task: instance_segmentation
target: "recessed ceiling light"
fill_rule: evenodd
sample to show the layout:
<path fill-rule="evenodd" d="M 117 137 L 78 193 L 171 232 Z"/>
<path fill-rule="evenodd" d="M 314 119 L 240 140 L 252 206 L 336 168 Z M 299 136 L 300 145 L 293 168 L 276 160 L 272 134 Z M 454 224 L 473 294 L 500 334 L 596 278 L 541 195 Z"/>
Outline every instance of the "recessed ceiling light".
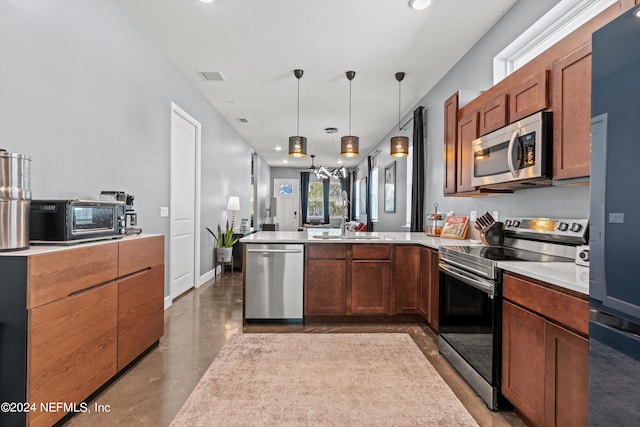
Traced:
<path fill-rule="evenodd" d="M 338 164 L 343 164 L 343 161 L 342 160 L 338 160 Z"/>
<path fill-rule="evenodd" d="M 225 79 L 221 72 L 217 71 L 198 71 L 199 75 L 206 81 L 225 81 Z"/>
<path fill-rule="evenodd" d="M 634 14 L 636 17 L 640 18 L 640 9 L 636 10 Z"/>
<path fill-rule="evenodd" d="M 213 0 L 200 0 L 200 2 L 205 3 L 212 3 L 215 1 Z"/>
<path fill-rule="evenodd" d="M 280 146 L 275 146 L 275 150 L 277 151 L 281 151 L 282 149 L 282 147 Z"/>
<path fill-rule="evenodd" d="M 409 0 L 409 6 L 414 9 L 417 10 L 421 10 L 425 9 L 430 5 L 431 1 L 432 0 Z"/>
<path fill-rule="evenodd" d="M 283 160 L 282 161 L 283 165 L 284 164 L 288 163 L 288 161 L 289 160 L 285 159 Z"/>

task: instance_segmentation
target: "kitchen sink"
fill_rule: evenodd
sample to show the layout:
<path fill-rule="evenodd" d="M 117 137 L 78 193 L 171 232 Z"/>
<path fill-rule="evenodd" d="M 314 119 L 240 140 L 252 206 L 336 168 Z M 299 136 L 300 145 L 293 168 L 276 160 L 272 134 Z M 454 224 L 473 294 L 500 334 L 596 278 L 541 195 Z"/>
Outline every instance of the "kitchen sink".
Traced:
<path fill-rule="evenodd" d="M 312 238 L 327 240 L 374 240 L 381 239 L 381 236 L 369 235 L 347 235 L 329 234 L 327 235 L 313 235 Z"/>

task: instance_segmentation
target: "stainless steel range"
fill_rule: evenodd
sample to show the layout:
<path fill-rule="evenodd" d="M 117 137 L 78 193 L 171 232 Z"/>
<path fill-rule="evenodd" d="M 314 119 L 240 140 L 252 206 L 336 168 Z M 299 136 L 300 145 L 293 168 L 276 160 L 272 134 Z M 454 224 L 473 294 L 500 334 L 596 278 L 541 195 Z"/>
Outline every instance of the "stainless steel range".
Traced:
<path fill-rule="evenodd" d="M 503 223 L 504 244 L 500 246 L 449 246 L 440 248 L 439 262 L 440 278 L 439 323 L 439 351 L 456 369 L 493 411 L 510 406 L 500 393 L 501 371 L 501 331 L 502 273 L 498 266 L 499 261 L 544 262 L 574 262 L 576 246 L 587 242 L 588 219 L 510 218 Z"/>

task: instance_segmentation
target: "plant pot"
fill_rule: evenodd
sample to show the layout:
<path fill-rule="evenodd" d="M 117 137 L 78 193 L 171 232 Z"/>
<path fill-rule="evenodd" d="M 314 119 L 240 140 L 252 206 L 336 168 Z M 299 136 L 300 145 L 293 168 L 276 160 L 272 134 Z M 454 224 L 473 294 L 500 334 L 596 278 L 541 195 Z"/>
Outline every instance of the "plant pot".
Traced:
<path fill-rule="evenodd" d="M 232 256 L 232 252 L 233 248 L 231 247 L 226 247 L 224 248 L 217 248 L 217 254 L 218 262 L 223 262 L 227 263 L 231 262 Z"/>

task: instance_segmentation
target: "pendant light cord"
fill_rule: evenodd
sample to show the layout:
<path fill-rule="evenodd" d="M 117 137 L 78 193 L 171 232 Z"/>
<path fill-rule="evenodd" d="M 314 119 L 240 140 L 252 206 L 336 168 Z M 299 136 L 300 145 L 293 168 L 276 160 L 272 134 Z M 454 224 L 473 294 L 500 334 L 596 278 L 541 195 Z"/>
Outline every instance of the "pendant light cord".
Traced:
<path fill-rule="evenodd" d="M 299 88 L 300 78 L 297 78 L 297 135 L 295 135 L 299 137 L 299 96 Z"/>
<path fill-rule="evenodd" d="M 401 130 L 400 126 L 401 118 L 401 81 L 399 81 L 399 94 L 398 113 L 398 121 L 399 133 Z"/>
<path fill-rule="evenodd" d="M 349 135 L 351 135 L 351 105 L 352 101 L 351 94 L 351 86 L 352 80 L 349 80 L 350 89 L 349 104 Z"/>

